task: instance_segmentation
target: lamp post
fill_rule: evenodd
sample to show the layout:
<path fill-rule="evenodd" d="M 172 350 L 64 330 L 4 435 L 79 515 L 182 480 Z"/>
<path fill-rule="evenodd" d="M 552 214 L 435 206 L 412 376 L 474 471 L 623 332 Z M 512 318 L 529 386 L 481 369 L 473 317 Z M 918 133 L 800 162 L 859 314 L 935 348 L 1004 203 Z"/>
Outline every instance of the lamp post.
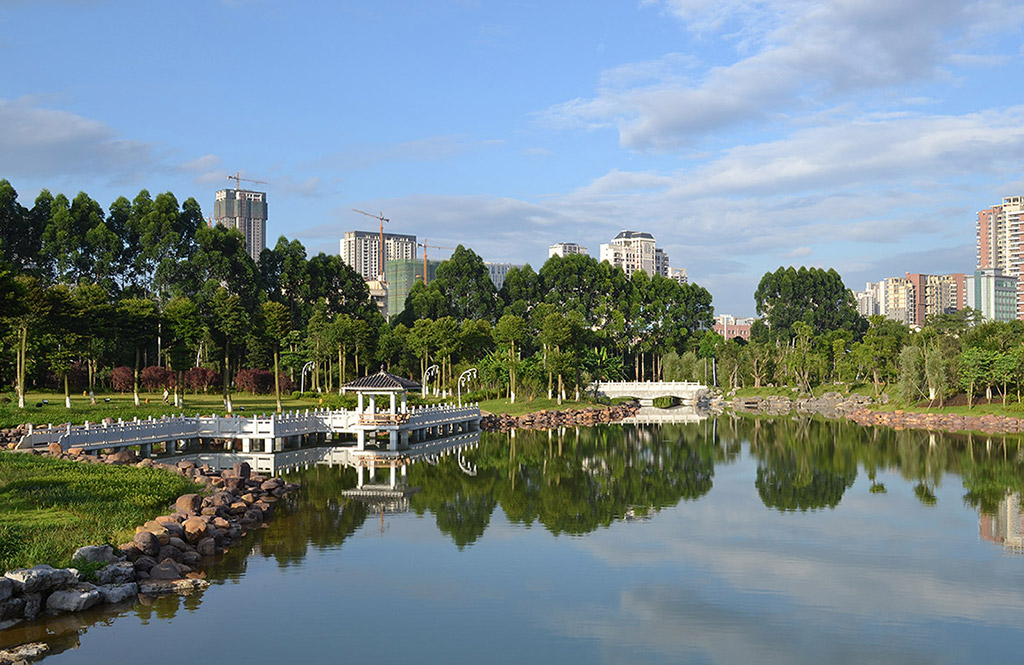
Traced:
<path fill-rule="evenodd" d="M 422 397 L 425 398 L 427 394 L 427 385 L 431 377 L 437 375 L 439 370 L 438 365 L 435 364 L 428 367 L 424 373 L 422 379 Z"/>
<path fill-rule="evenodd" d="M 305 393 L 305 380 L 307 371 L 311 370 L 314 365 L 315 365 L 314 361 L 308 361 L 303 367 L 301 376 L 300 389 L 300 393 Z"/>
<path fill-rule="evenodd" d="M 474 367 L 468 369 L 461 374 L 458 383 L 458 404 L 460 408 L 462 406 L 461 397 L 461 391 L 463 383 L 466 383 L 477 376 L 477 369 Z"/>

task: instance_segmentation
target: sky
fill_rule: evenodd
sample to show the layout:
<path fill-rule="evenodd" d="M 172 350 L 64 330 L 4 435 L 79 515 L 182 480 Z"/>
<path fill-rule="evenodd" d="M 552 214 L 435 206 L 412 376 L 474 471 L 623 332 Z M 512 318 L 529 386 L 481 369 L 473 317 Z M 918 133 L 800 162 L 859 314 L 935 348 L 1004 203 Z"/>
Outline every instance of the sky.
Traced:
<path fill-rule="evenodd" d="M 975 213 L 1024 191 L 1024 96 L 1022 81 L 1024 2 L 1008 0 L 622 0 L 336 0 L 177 0 L 173 3 L 105 0 L 0 0 L 0 171 L 28 207 L 42 188 L 71 195 L 84 191 L 104 206 L 144 189 L 195 198 L 211 215 L 215 191 L 233 185 L 232 173 L 267 184 L 241 183 L 268 192 L 268 243 L 282 236 L 300 240 L 310 253 L 335 253 L 346 230 L 376 230 L 377 222 L 352 210 L 384 213 L 387 232 L 413 234 L 433 245 L 470 247 L 486 261 L 543 264 L 553 242 L 578 242 L 593 255 L 622 229 L 651 232 L 674 266 L 712 293 L 717 314 L 754 315 L 753 291 L 764 272 L 788 265 L 836 268 L 849 288 L 907 272 L 971 272 L 975 266 Z"/>

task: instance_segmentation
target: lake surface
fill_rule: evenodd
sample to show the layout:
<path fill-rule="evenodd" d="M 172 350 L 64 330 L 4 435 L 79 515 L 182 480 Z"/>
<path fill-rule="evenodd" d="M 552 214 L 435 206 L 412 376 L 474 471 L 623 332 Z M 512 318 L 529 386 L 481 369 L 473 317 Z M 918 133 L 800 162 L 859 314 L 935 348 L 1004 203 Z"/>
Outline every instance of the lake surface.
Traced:
<path fill-rule="evenodd" d="M 341 495 L 356 482 L 353 470 L 320 466 L 291 476 L 305 488 L 272 522 L 210 571 L 213 587 L 189 598 L 172 597 L 1 632 L 0 646 L 45 637 L 57 651 L 46 664 L 115 662 L 129 654 L 148 664 L 234 660 L 249 663 L 780 663 L 955 663 L 1016 662 L 1024 639 L 1024 572 L 1019 493 L 1024 482 L 1018 441 L 898 432 L 804 419 L 763 420 L 722 418 L 686 425 L 616 425 L 549 433 L 485 434 L 479 448 L 464 454 L 477 475 L 463 471 L 454 455 L 409 468 L 408 484 L 422 489 L 404 500 L 368 504 Z"/>

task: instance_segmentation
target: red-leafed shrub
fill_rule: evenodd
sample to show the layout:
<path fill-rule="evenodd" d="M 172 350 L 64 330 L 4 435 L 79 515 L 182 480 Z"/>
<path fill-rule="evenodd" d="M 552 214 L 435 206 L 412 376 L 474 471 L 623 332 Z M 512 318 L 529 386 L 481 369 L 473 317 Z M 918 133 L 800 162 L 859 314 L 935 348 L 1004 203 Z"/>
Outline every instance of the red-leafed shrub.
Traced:
<path fill-rule="evenodd" d="M 221 383 L 221 375 L 213 370 L 199 367 L 195 367 L 185 372 L 184 379 L 186 387 L 194 392 L 202 391 L 205 394 L 211 386 Z"/>
<path fill-rule="evenodd" d="M 150 366 L 143 369 L 140 377 L 140 381 L 146 391 L 155 391 L 161 388 L 170 387 L 173 385 L 173 374 L 168 370 L 160 366 Z"/>
<path fill-rule="evenodd" d="M 253 394 L 267 394 L 274 392 L 274 382 L 273 373 L 269 371 L 260 369 L 242 369 L 236 374 L 234 379 L 236 387 L 241 391 Z"/>
<path fill-rule="evenodd" d="M 125 393 L 132 391 L 134 384 L 134 374 L 132 368 L 125 366 L 121 366 L 113 369 L 111 373 L 111 387 L 118 392 Z"/>

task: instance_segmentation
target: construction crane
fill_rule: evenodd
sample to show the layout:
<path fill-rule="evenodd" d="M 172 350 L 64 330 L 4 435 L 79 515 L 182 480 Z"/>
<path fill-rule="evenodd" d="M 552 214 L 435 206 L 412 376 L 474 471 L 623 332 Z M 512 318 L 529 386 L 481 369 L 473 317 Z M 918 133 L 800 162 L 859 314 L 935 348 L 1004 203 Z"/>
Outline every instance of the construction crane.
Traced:
<path fill-rule="evenodd" d="M 269 184 L 265 181 L 260 181 L 241 177 L 240 172 L 236 172 L 236 174 L 227 176 L 227 180 L 234 180 L 236 185 L 235 189 L 238 190 L 240 189 L 240 181 L 245 181 L 254 183 L 259 184 Z"/>
<path fill-rule="evenodd" d="M 387 284 L 386 280 L 384 256 L 384 249 L 383 226 L 385 222 L 391 221 L 384 217 L 382 212 L 376 215 L 356 209 L 351 209 L 354 211 L 372 218 L 379 220 L 380 225 L 379 248 L 379 281 L 383 284 Z"/>
<path fill-rule="evenodd" d="M 430 245 L 427 242 L 425 237 L 423 243 L 417 243 L 417 245 L 423 247 L 423 273 L 422 277 L 424 286 L 426 286 L 428 282 L 427 275 L 427 248 L 429 247 L 437 249 L 447 249 L 454 250 L 454 247 Z"/>

